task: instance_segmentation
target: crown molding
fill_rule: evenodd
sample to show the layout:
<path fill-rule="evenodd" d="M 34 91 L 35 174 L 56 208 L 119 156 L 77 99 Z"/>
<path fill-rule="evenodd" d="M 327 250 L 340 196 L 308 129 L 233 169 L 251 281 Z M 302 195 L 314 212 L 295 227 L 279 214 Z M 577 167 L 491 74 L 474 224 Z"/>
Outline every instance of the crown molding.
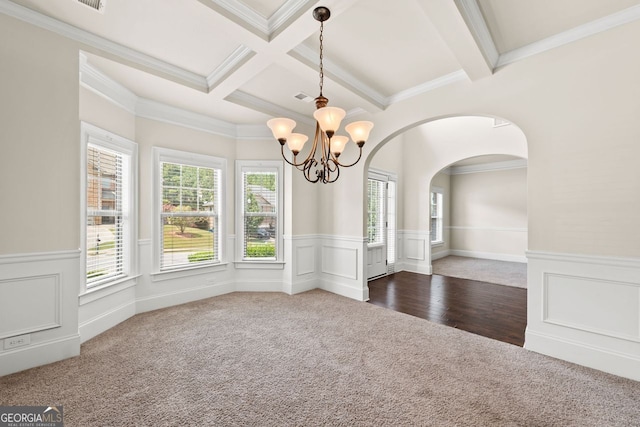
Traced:
<path fill-rule="evenodd" d="M 138 99 L 137 95 L 128 89 L 112 79 L 88 63 L 86 55 L 81 51 L 79 64 L 80 72 L 80 83 L 85 87 L 93 91 L 131 114 L 135 114 L 136 106 Z"/>
<path fill-rule="evenodd" d="M 275 117 L 289 117 L 299 123 L 303 123 L 311 126 L 315 126 L 315 121 L 310 117 L 287 109 L 254 96 L 242 91 L 236 90 L 227 96 L 225 100 L 263 113 Z"/>
<path fill-rule="evenodd" d="M 245 45 L 240 45 L 210 74 L 206 78 L 209 92 L 235 71 L 243 65 L 257 53 Z"/>
<path fill-rule="evenodd" d="M 636 5 L 621 11 L 574 28 L 547 38 L 513 50 L 500 55 L 496 67 L 500 67 L 555 48 L 605 31 L 630 22 L 640 19 L 640 5 Z"/>
<path fill-rule="evenodd" d="M 385 102 L 386 107 L 402 101 L 450 84 L 461 81 L 468 81 L 469 79 L 465 71 L 461 69 L 451 73 L 408 89 L 397 93 L 387 98 Z"/>
<path fill-rule="evenodd" d="M 496 67 L 499 59 L 499 54 L 478 3 L 477 0 L 456 0 L 456 3 L 474 37 L 480 49 L 492 70 Z"/>
<path fill-rule="evenodd" d="M 269 26 L 266 19 L 254 10 L 238 0 L 199 0 L 200 2 L 232 20 L 249 31 L 268 41 L 269 37 Z"/>
<path fill-rule="evenodd" d="M 387 98 L 382 94 L 360 80 L 335 63 L 325 58 L 324 60 L 325 68 L 333 71 L 329 72 L 325 71 L 325 75 L 329 76 L 345 85 L 350 90 L 358 94 L 377 107 L 382 111 L 386 106 Z M 302 44 L 289 52 L 289 55 L 310 66 L 315 67 L 317 52 Z"/>
<path fill-rule="evenodd" d="M 273 15 L 268 18 L 267 23 L 269 34 L 269 38 L 272 39 L 274 35 L 284 28 L 287 23 L 292 19 L 294 19 L 310 6 L 317 2 L 314 0 L 287 0 Z"/>
<path fill-rule="evenodd" d="M 456 166 L 449 167 L 449 175 L 457 175 L 474 173 L 506 170 L 527 168 L 527 159 L 516 159 L 506 161 L 487 163 L 474 165 Z"/>
<path fill-rule="evenodd" d="M 204 77 L 148 55 L 88 32 L 7 0 L 0 0 L 0 12 L 33 25 L 114 55 L 122 59 L 165 75 L 170 76 L 174 79 L 200 91 L 207 92 L 208 87 Z"/>
<path fill-rule="evenodd" d="M 237 138 L 237 129 L 236 125 L 201 114 L 189 111 L 155 101 L 143 98 L 139 98 L 136 107 L 136 116 L 166 123 L 173 124 L 226 137 Z"/>

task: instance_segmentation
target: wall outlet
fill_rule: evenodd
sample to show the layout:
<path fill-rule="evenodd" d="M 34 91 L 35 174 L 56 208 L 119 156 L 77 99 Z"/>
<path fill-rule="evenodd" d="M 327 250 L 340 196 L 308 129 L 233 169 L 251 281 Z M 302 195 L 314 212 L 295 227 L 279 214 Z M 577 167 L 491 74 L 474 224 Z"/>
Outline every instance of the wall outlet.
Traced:
<path fill-rule="evenodd" d="M 17 347 L 24 346 L 30 344 L 30 334 L 26 334 L 24 335 L 11 337 L 4 340 L 4 349 L 6 350 Z"/>

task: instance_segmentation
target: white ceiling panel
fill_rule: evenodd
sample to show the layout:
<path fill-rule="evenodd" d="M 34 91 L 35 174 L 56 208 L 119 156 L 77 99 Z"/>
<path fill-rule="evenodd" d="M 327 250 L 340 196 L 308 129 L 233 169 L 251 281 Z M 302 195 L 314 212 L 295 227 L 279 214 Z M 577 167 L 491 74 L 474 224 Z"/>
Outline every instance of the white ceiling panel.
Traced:
<path fill-rule="evenodd" d="M 266 122 L 270 117 L 258 112 L 208 95 L 204 93 L 178 84 L 121 64 L 95 55 L 86 54 L 90 65 L 97 69 L 132 92 L 139 97 L 151 100 L 232 123 L 237 124 L 253 124 Z"/>
<path fill-rule="evenodd" d="M 412 0 L 397 0 L 393 2 L 385 1 L 360 1 L 340 15 L 326 22 L 324 31 L 325 57 L 363 82 L 387 97 L 460 69 L 459 65 L 430 22 L 426 18 L 421 8 Z M 305 46 L 317 52 L 319 47 L 319 30 L 304 42 Z"/>
<path fill-rule="evenodd" d="M 606 16 L 640 4 L 640 0 L 537 0 L 533 1 L 515 0 L 477 0 L 480 6 L 498 51 L 504 53 L 563 32 Z"/>
<path fill-rule="evenodd" d="M 248 7 L 252 9 L 266 19 L 273 15 L 285 2 L 284 0 L 243 0 L 242 2 Z"/>

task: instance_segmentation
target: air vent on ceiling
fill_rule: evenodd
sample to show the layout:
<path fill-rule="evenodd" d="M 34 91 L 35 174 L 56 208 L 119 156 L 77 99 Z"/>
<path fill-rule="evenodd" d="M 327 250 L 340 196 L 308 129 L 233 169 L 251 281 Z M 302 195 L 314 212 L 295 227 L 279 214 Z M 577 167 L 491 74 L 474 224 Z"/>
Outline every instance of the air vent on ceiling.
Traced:
<path fill-rule="evenodd" d="M 87 6 L 97 11 L 101 12 L 105 11 L 104 10 L 106 0 L 77 0 L 78 2 Z"/>
<path fill-rule="evenodd" d="M 503 119 L 498 118 L 494 118 L 494 122 L 493 127 L 497 127 L 506 126 L 512 124 L 508 121 Z"/>
<path fill-rule="evenodd" d="M 299 94 L 294 95 L 295 98 L 302 101 L 306 102 L 310 102 L 314 99 L 312 97 L 302 92 L 297 93 Z"/>

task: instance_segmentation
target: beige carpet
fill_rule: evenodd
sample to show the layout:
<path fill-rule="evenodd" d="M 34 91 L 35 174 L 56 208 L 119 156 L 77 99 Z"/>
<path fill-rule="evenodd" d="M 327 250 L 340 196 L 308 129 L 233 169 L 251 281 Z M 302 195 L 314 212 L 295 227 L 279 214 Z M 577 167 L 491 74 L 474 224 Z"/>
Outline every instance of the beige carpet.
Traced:
<path fill-rule="evenodd" d="M 448 256 L 431 262 L 433 274 L 479 281 L 523 288 L 527 288 L 527 263 L 522 263 L 501 261 L 457 256 Z"/>
<path fill-rule="evenodd" d="M 625 426 L 640 425 L 640 383 L 559 361 L 510 345 L 318 290 L 294 296 L 277 293 L 236 293 L 139 315 L 84 344 L 80 357 L 0 378 L 0 405 L 64 405 L 65 426 L 316 426 L 320 425 L 375 426 Z"/>

